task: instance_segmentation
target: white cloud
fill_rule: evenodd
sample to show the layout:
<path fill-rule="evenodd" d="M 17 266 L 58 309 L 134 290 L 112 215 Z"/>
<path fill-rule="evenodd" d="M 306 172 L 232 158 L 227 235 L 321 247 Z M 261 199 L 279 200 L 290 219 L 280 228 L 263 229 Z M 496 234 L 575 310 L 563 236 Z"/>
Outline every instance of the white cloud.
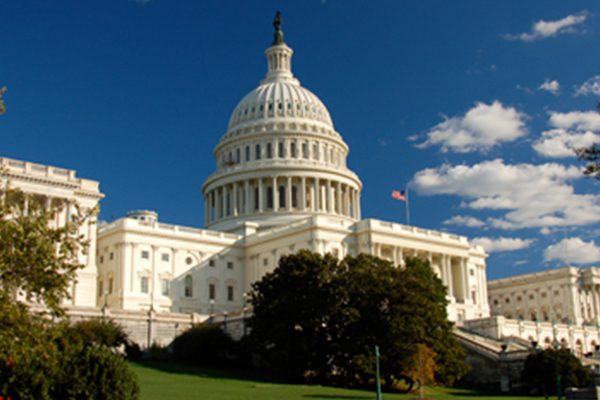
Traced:
<path fill-rule="evenodd" d="M 542 39 L 568 33 L 576 33 L 577 31 L 576 27 L 586 21 L 588 14 L 586 11 L 580 13 L 567 16 L 561 19 L 553 21 L 549 21 L 541 20 L 534 23 L 530 32 L 515 34 L 508 34 L 504 36 L 506 39 L 513 40 L 520 40 L 526 42 L 531 42 Z"/>
<path fill-rule="evenodd" d="M 558 81 L 556 80 L 552 80 L 546 79 L 538 88 L 538 90 L 546 91 L 549 92 L 554 95 L 558 95 L 560 91 L 560 85 Z"/>
<path fill-rule="evenodd" d="M 491 253 L 495 252 L 512 251 L 526 248 L 530 246 L 534 243 L 534 239 L 524 239 L 516 238 L 500 237 L 496 238 L 482 237 L 478 237 L 471 240 L 472 244 L 482 246 L 486 252 Z"/>
<path fill-rule="evenodd" d="M 443 223 L 446 225 L 452 225 L 472 227 L 481 227 L 485 226 L 485 222 L 481 221 L 481 220 L 471 216 L 466 216 L 456 215 L 451 218 L 444 221 Z"/>
<path fill-rule="evenodd" d="M 546 261 L 555 260 L 559 260 L 569 264 L 587 264 L 600 262 L 600 249 L 593 241 L 587 242 L 578 237 L 573 237 L 564 239 L 557 243 L 546 248 L 544 252 L 544 257 Z"/>
<path fill-rule="evenodd" d="M 575 96 L 579 96 L 581 95 L 585 96 L 593 94 L 596 95 L 600 95 L 600 75 L 596 75 L 585 82 L 578 87 L 575 92 Z"/>
<path fill-rule="evenodd" d="M 580 110 L 566 113 L 552 112 L 550 114 L 549 123 L 554 129 L 542 132 L 541 137 L 536 140 L 532 145 L 535 151 L 542 156 L 560 158 L 575 157 L 574 148 L 588 147 L 595 143 L 600 142 L 600 134 L 595 132 L 600 132 L 600 113 L 593 111 L 581 112 Z"/>
<path fill-rule="evenodd" d="M 471 165 L 443 165 L 439 167 L 422 170 L 415 174 L 412 184 L 419 193 L 426 195 L 456 195 L 462 198 L 464 207 L 479 210 L 493 210 L 504 214 L 498 217 L 487 218 L 487 224 L 500 229 L 516 229 L 536 227 L 577 226 L 589 225 L 600 221 L 600 196 L 576 194 L 572 185 L 567 181 L 583 177 L 578 167 L 549 163 L 539 165 L 525 164 L 504 164 L 503 160 L 498 159 Z"/>
<path fill-rule="evenodd" d="M 595 143 L 600 142 L 600 135 L 596 134 L 591 131 L 581 132 L 572 132 L 561 129 L 553 129 L 548 131 L 542 132 L 542 136 L 533 143 L 533 148 L 537 153 L 546 157 L 562 158 L 567 157 L 575 157 L 574 148 L 588 147 Z"/>
<path fill-rule="evenodd" d="M 577 111 L 565 113 L 552 112 L 549 121 L 552 126 L 556 128 L 566 129 L 583 130 L 600 131 L 600 113 L 593 111 L 587 111 L 585 112 Z"/>
<path fill-rule="evenodd" d="M 436 145 L 440 145 L 443 152 L 450 151 L 461 153 L 477 151 L 485 151 L 502 142 L 509 142 L 527 134 L 524 121 L 526 116 L 513 107 L 504 107 L 498 100 L 489 105 L 478 101 L 464 116 L 457 116 L 449 118 L 430 129 L 427 135 L 428 139 L 424 142 L 417 145 L 418 148 L 424 148 Z"/>

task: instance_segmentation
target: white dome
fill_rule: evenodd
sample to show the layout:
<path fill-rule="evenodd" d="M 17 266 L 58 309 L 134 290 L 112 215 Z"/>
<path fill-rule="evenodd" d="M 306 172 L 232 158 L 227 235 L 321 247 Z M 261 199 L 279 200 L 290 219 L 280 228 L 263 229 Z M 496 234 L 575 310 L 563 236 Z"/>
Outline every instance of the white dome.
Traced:
<path fill-rule="evenodd" d="M 271 119 L 275 120 L 285 118 L 286 120 L 295 119 L 308 122 L 320 122 L 333 129 L 333 124 L 328 110 L 319 98 L 309 90 L 303 87 L 295 80 L 279 80 L 263 83 L 244 97 L 235 108 L 230 119 L 228 131 L 241 124 L 248 122 L 255 122 L 259 120 Z"/>

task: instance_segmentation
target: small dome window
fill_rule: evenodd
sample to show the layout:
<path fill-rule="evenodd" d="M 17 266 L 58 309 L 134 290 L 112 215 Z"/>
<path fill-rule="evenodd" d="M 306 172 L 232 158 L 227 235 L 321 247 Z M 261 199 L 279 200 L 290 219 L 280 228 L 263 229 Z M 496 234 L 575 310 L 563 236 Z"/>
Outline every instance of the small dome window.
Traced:
<path fill-rule="evenodd" d="M 271 103 L 269 103 L 268 110 L 271 111 L 273 110 L 273 104 Z"/>
<path fill-rule="evenodd" d="M 280 111 L 283 107 L 282 103 L 278 103 L 278 108 Z"/>
<path fill-rule="evenodd" d="M 261 103 L 259 110 L 262 112 L 264 109 L 264 107 Z"/>

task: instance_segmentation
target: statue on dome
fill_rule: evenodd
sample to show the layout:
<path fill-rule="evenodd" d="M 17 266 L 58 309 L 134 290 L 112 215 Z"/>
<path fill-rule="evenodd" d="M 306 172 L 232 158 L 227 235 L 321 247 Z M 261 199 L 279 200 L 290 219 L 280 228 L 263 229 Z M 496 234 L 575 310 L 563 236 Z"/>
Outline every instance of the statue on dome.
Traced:
<path fill-rule="evenodd" d="M 284 44 L 284 38 L 283 40 L 284 35 L 282 30 L 281 29 L 281 25 L 282 19 L 280 11 L 277 11 L 273 22 L 273 25 L 275 29 L 274 38 L 272 45 L 277 45 Z"/>

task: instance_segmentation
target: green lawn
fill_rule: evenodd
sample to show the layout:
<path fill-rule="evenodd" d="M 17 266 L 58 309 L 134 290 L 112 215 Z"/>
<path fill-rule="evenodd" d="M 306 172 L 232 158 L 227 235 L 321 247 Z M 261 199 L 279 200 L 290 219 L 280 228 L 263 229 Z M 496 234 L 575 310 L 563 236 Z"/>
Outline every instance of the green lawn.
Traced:
<path fill-rule="evenodd" d="M 199 369 L 163 363 L 149 363 L 139 364 L 131 364 L 139 379 L 142 400 L 164 400 L 168 399 L 187 400 L 306 400 L 314 399 L 338 400 L 346 400 L 375 399 L 375 392 L 370 392 L 309 385 L 295 385 L 267 382 L 246 378 L 240 374 L 220 372 L 215 370 Z M 506 397 L 488 396 L 464 390 L 447 388 L 435 388 L 426 391 L 427 398 L 434 399 L 484 399 L 488 400 L 501 399 L 507 399 Z M 416 395 L 384 394 L 384 400 L 405 399 L 416 399 Z M 510 397 L 511 400 L 534 399 L 530 397 Z"/>

